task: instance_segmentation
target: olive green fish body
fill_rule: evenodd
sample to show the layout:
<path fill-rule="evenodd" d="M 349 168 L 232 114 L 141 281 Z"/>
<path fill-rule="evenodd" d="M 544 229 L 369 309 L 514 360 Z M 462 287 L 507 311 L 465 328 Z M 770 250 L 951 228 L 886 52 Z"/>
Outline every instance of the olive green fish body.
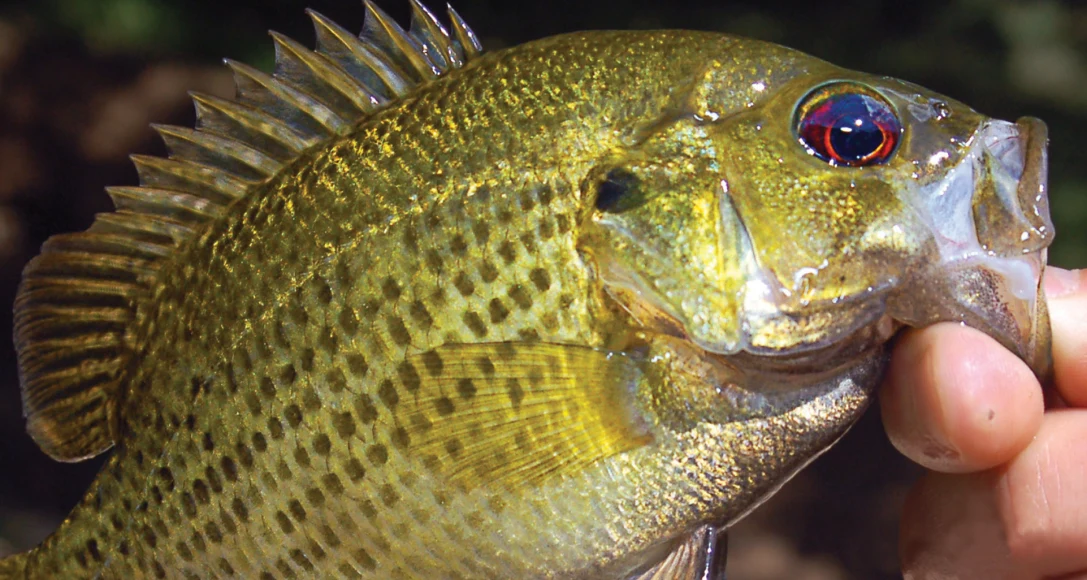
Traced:
<path fill-rule="evenodd" d="M 271 79 L 237 65 L 243 105 L 284 115 L 283 127 L 244 108 L 197 97 L 205 132 L 164 131 L 178 161 L 140 160 L 141 187 L 112 192 L 121 210 L 78 237 L 60 239 L 28 270 L 17 329 L 31 432 L 49 453 L 68 461 L 117 447 L 83 501 L 43 545 L 0 566 L 19 566 L 27 577 L 611 578 L 638 575 L 691 576 L 710 565 L 697 546 L 750 510 L 843 433 L 865 407 L 881 369 L 885 297 L 858 311 L 846 332 L 791 302 L 773 302 L 795 322 L 789 327 L 750 286 L 787 259 L 767 252 L 765 224 L 751 222 L 759 199 L 742 196 L 770 171 L 738 136 L 747 126 L 728 122 L 803 84 L 851 74 L 777 45 L 696 32 L 589 32 L 561 36 L 478 56 L 473 37 L 457 18 L 450 36 L 416 10 L 411 37 L 371 11 L 363 40 L 381 48 L 378 59 L 318 17 L 319 55 L 277 37 L 278 47 L 324 79 L 318 105 L 296 92 L 289 73 Z M 111 285 L 49 277 L 96 252 L 108 254 L 91 278 L 113 277 Z M 83 307 L 68 343 L 53 321 L 68 312 L 51 301 Z M 368 104 L 346 89 L 351 76 L 380 86 Z M 873 203 L 858 223 L 889 207 L 903 215 L 906 204 Z M 346 124 L 331 114 L 353 107 L 359 119 Z M 736 175 L 746 154 L 759 175 Z M 804 248 L 819 259 L 843 246 Z M 213 141 L 225 135 L 246 135 L 249 143 Z M 914 272 L 913 253 L 893 275 Z M 85 396 L 76 406 L 56 384 Z M 622 196 L 615 206 L 603 202 L 609 187 Z M 70 348 L 91 362 L 72 368 Z"/>
<path fill-rule="evenodd" d="M 655 98 L 692 74 L 680 66 L 665 75 L 631 79 L 630 70 L 661 70 L 687 52 L 727 52 L 738 42 L 713 35 L 598 33 L 562 37 L 483 58 L 419 91 L 413 98 L 383 111 L 344 138 L 297 161 L 296 169 L 262 186 L 184 250 L 187 256 L 158 275 L 155 300 L 142 304 L 133 343 L 141 345 L 122 402 L 119 448 L 83 503 L 33 560 L 40 572 L 125 578 L 188 571 L 198 575 L 231 570 L 243 576 L 346 570 L 368 577 L 460 577 L 548 575 L 601 566 L 601 555 L 644 549 L 698 521 L 709 504 L 683 505 L 689 490 L 671 485 L 661 467 L 678 458 L 679 441 L 600 462 L 588 473 L 558 479 L 536 488 L 457 490 L 433 475 L 411 443 L 410 399 L 437 389 L 424 366 L 404 366 L 405 357 L 448 344 L 537 341 L 604 348 L 624 329 L 604 302 L 579 253 L 574 230 L 580 221 L 579 184 L 569 180 L 630 137 L 620 131 L 632 118 L 651 118 L 680 105 Z M 710 500 L 712 480 L 699 489 Z"/>

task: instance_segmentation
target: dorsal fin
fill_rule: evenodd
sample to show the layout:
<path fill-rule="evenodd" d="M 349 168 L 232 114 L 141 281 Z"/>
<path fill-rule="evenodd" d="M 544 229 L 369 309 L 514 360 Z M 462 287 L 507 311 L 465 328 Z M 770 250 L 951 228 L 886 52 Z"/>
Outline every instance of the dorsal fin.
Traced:
<path fill-rule="evenodd" d="M 168 158 L 133 156 L 140 178 L 140 186 L 108 189 L 117 211 L 99 215 L 87 232 L 54 236 L 43 245 L 42 253 L 27 265 L 15 305 L 15 342 L 18 353 L 24 409 L 29 432 L 45 452 L 59 460 L 76 461 L 96 455 L 114 445 L 118 421 L 116 405 L 126 362 L 132 349 L 125 341 L 138 304 L 146 297 L 162 265 L 175 257 L 184 243 L 226 214 L 225 208 L 274 175 L 304 151 L 346 131 L 373 112 L 429 80 L 461 66 L 481 52 L 475 36 L 450 7 L 451 35 L 418 0 L 412 0 L 412 27 L 406 32 L 368 0 L 363 32 L 356 37 L 317 13 L 309 11 L 318 34 L 315 51 L 275 32 L 276 68 L 270 75 L 238 62 L 226 61 L 236 74 L 237 96 L 233 101 L 194 93 L 197 116 L 196 129 L 156 125 L 169 150 Z"/>

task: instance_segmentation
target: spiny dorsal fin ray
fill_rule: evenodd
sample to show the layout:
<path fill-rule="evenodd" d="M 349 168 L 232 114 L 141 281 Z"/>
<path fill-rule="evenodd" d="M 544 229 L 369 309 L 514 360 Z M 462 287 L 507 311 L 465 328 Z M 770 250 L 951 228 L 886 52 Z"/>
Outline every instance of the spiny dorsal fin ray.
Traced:
<path fill-rule="evenodd" d="M 245 135 L 246 144 L 281 162 L 285 163 L 293 159 L 310 145 L 305 138 L 267 112 L 261 111 L 236 102 L 209 95 L 192 93 L 197 116 L 196 130 L 229 138 L 234 135 Z"/>
<path fill-rule="evenodd" d="M 171 157 L 191 160 L 249 180 L 263 180 L 278 171 L 282 164 L 260 151 L 237 141 L 206 132 L 176 125 L 151 125 L 161 136 Z"/>
<path fill-rule="evenodd" d="M 330 104 L 332 109 L 351 120 L 376 108 L 374 103 L 368 97 L 366 88 L 324 56 L 309 50 L 291 39 L 273 31 L 271 35 L 275 43 L 277 68 L 275 76 L 297 87 L 301 87 L 312 81 L 318 81 L 308 86 L 309 92 L 322 101 Z"/>
<path fill-rule="evenodd" d="M 476 35 L 467 24 L 454 9 L 451 5 L 447 5 L 448 13 L 450 18 L 454 36 L 463 60 L 469 60 L 478 57 L 482 52 L 482 46 Z"/>
<path fill-rule="evenodd" d="M 313 96 L 271 75 L 262 72 L 246 64 L 227 59 L 226 63 L 234 72 L 239 95 L 239 101 L 254 108 L 272 113 L 275 117 L 284 121 L 314 144 L 343 130 L 347 123 L 328 107 Z"/>
<path fill-rule="evenodd" d="M 243 196 L 248 188 L 256 183 L 206 165 L 176 157 L 168 159 L 143 155 L 132 155 L 131 158 L 139 174 L 141 186 L 193 193 L 209 199 L 211 201 L 226 205 Z"/>
<path fill-rule="evenodd" d="M 383 53 L 342 28 L 316 11 L 307 10 L 316 28 L 318 52 L 335 61 L 340 67 L 366 87 L 377 105 L 383 104 L 395 96 L 406 94 L 413 85 L 407 78 L 407 74 L 387 58 Z"/>
<path fill-rule="evenodd" d="M 142 240 L 156 248 L 161 248 L 161 254 L 157 256 L 168 256 L 174 246 L 191 236 L 194 230 L 190 224 L 167 218 L 120 209 L 113 213 L 100 215 L 88 231 L 92 232 L 112 234 L 133 240 Z"/>
<path fill-rule="evenodd" d="M 457 55 L 448 33 L 433 14 L 417 0 L 411 0 L 412 14 L 409 35 L 416 40 L 424 54 L 428 56 L 430 61 L 441 71 L 448 70 L 451 61 L 457 63 Z"/>
<path fill-rule="evenodd" d="M 227 61 L 235 73 L 238 94 L 234 100 L 193 94 L 197 115 L 196 129 L 156 126 L 169 150 L 168 158 L 133 156 L 141 186 L 109 188 L 118 211 L 101 215 L 86 232 L 53 236 L 26 268 L 15 306 L 15 337 L 28 430 L 45 452 L 60 460 L 75 461 L 96 455 L 114 445 L 118 421 L 116 402 L 125 379 L 123 373 L 134 346 L 126 342 L 137 305 L 147 297 L 163 264 L 183 257 L 187 242 L 227 214 L 226 208 L 287 166 L 303 152 L 349 130 L 370 113 L 433 78 L 460 66 L 479 53 L 473 35 L 451 11 L 453 36 L 419 3 L 413 3 L 413 27 L 406 32 L 369 1 L 363 33 L 356 37 L 311 10 L 317 35 L 317 50 L 309 50 L 289 38 L 273 33 L 277 57 L 275 71 L 270 75 L 243 64 Z"/>
<path fill-rule="evenodd" d="M 224 208 L 210 202 L 205 198 L 180 192 L 144 187 L 108 187 L 107 191 L 119 211 L 126 211 L 149 216 L 161 216 L 177 222 L 191 224 L 202 223 L 221 216 Z"/>
<path fill-rule="evenodd" d="M 429 80 L 438 76 L 441 72 L 408 34 L 390 17 L 374 4 L 372 0 L 364 0 L 367 12 L 363 28 L 362 39 L 375 46 L 379 47 L 412 74 L 412 80 L 417 81 Z"/>

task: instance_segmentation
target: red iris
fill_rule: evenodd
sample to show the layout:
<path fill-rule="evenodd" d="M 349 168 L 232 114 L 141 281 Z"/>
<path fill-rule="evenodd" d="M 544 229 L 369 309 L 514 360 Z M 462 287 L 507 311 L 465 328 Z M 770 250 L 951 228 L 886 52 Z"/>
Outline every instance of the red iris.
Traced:
<path fill-rule="evenodd" d="M 833 85 L 816 90 L 805 98 L 797 112 L 796 134 L 804 146 L 815 156 L 833 165 L 844 165 L 857 167 L 884 163 L 893 154 L 902 133 L 902 126 L 891 106 L 881 98 L 852 85 L 844 91 L 841 86 Z"/>

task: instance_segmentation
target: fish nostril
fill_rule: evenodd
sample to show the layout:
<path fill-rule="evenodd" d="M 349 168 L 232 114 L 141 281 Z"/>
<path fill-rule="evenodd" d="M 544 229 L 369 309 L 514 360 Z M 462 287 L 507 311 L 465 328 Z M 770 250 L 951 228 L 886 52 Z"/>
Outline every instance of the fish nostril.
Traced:
<path fill-rule="evenodd" d="M 952 114 L 952 110 L 950 106 L 947 102 L 936 99 L 930 100 L 930 106 L 932 109 L 935 120 L 941 120 L 949 118 Z"/>

